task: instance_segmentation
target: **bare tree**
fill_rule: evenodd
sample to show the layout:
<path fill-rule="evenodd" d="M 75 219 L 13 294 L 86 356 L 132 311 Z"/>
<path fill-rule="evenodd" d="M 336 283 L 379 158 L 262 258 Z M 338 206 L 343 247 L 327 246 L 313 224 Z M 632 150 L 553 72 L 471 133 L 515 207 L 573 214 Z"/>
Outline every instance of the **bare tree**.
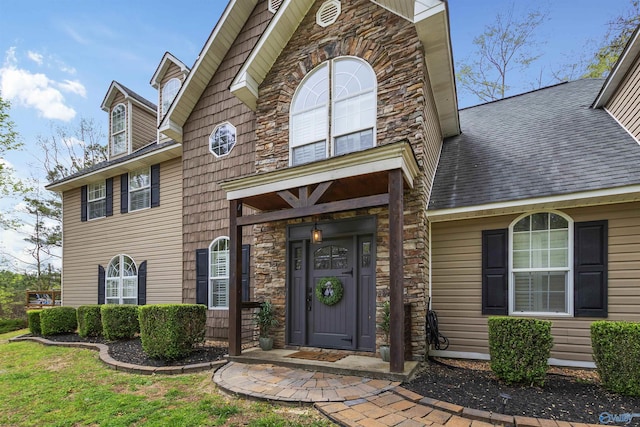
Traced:
<path fill-rule="evenodd" d="M 458 62 L 456 77 L 458 86 L 463 90 L 475 95 L 479 100 L 486 102 L 504 98 L 510 88 L 508 78 L 513 70 L 525 70 L 541 56 L 536 51 L 537 43 L 535 39 L 535 33 L 538 28 L 547 18 L 548 12 L 536 9 L 528 11 L 521 16 L 516 15 L 513 3 L 506 11 L 497 13 L 494 23 L 486 25 L 482 34 L 474 38 L 473 43 L 476 47 L 476 51 L 470 60 Z"/>

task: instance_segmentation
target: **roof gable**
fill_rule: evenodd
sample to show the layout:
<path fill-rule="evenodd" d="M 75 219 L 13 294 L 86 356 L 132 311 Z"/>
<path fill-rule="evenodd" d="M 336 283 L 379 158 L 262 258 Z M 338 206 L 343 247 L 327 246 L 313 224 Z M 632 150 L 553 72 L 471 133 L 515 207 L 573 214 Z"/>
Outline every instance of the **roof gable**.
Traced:
<path fill-rule="evenodd" d="M 168 52 L 165 52 L 162 59 L 150 81 L 151 86 L 156 89 L 158 89 L 160 85 L 161 81 L 164 77 L 171 64 L 175 64 L 176 66 L 180 68 L 181 72 L 185 75 L 189 74 L 190 68 L 185 65 L 182 61 L 178 60 L 175 56 Z"/>
<path fill-rule="evenodd" d="M 119 91 L 125 98 L 125 100 L 130 100 L 155 116 L 157 113 L 157 106 L 135 92 L 129 89 L 120 83 L 113 80 L 101 105 L 101 110 L 108 112 L 112 105 L 114 99 L 117 95 Z"/>

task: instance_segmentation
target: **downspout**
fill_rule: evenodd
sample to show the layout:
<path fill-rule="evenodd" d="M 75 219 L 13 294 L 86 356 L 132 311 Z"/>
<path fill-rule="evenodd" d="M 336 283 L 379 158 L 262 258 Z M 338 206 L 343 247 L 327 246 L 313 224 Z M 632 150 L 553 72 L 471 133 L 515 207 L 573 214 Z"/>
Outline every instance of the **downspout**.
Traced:
<path fill-rule="evenodd" d="M 429 238 L 428 247 L 428 304 L 427 309 L 429 310 L 431 309 L 432 293 L 432 231 L 431 222 L 427 217 L 428 225 L 428 240 Z"/>

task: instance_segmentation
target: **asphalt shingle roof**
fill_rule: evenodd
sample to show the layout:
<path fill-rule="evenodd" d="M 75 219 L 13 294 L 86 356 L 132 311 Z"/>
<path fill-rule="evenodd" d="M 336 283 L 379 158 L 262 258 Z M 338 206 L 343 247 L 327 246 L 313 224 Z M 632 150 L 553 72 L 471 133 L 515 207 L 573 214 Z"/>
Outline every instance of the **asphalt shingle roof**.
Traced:
<path fill-rule="evenodd" d="M 455 208 L 616 187 L 640 183 L 640 146 L 605 110 L 589 108 L 604 81 L 600 79 L 586 79 L 558 85 L 466 109 L 460 111 L 462 134 L 445 140 L 435 178 L 429 209 Z"/>

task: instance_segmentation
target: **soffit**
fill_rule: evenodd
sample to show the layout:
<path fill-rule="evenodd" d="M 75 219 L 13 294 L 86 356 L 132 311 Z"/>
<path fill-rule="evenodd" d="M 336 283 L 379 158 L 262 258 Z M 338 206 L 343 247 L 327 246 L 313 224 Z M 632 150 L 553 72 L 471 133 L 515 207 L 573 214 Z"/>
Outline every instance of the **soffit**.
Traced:
<path fill-rule="evenodd" d="M 185 82 L 161 123 L 159 129 L 162 133 L 178 142 L 182 142 L 182 128 L 202 94 L 249 17 L 259 0 L 232 0 L 227 6 L 204 46 Z"/>

